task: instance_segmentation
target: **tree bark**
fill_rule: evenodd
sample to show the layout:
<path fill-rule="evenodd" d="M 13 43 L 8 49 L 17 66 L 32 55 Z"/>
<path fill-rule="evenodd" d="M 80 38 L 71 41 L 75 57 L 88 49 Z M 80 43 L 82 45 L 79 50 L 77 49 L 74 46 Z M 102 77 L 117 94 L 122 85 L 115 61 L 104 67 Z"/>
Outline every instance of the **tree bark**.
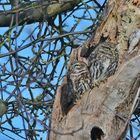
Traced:
<path fill-rule="evenodd" d="M 112 1 L 110 0 L 108 4 L 108 8 L 105 10 L 104 17 L 96 32 L 87 43 L 81 46 L 88 49 L 92 46 L 98 44 L 101 38 L 106 38 L 110 42 L 116 43 L 119 53 L 119 64 L 116 73 L 112 76 L 108 78 L 106 82 L 100 84 L 99 87 L 95 87 L 87 92 L 83 95 L 81 100 L 69 110 L 67 114 L 63 113 L 61 102 L 61 96 L 63 96 L 67 90 L 64 90 L 64 86 L 68 84 L 67 82 L 67 78 L 65 77 L 62 85 L 58 88 L 53 108 L 53 111 L 51 125 L 50 140 L 101 140 L 120 140 L 124 139 L 131 116 L 136 106 L 137 100 L 140 94 L 140 35 L 136 36 L 138 39 L 135 45 L 131 45 L 131 39 L 132 35 L 136 30 L 140 31 L 140 4 L 139 0 L 130 0 L 132 1 L 120 0 Z M 80 56 L 81 52 L 81 47 L 72 51 L 70 62 L 68 67 L 70 67 L 75 57 L 78 57 L 78 60 L 86 62 L 85 58 Z"/>
<path fill-rule="evenodd" d="M 81 0 L 72 0 L 65 2 L 61 2 L 55 1 L 52 3 L 51 3 L 47 0 L 46 0 L 42 2 L 36 2 L 32 3 L 28 2 L 24 4 L 20 4 L 16 7 L 10 10 L 4 11 L 0 11 L 0 27 L 9 27 L 11 24 L 11 22 L 13 26 L 14 25 L 16 24 L 16 16 L 18 16 L 18 25 L 29 24 L 36 22 L 40 22 L 44 20 L 47 20 L 57 15 L 58 14 L 71 10 L 79 3 L 80 3 Z"/>

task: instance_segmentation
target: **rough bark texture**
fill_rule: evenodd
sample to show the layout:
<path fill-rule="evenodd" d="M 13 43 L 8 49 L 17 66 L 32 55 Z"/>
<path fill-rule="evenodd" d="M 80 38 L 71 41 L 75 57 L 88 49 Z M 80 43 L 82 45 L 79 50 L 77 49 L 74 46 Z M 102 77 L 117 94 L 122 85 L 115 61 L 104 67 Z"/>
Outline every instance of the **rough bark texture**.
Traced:
<path fill-rule="evenodd" d="M 134 110 L 136 102 L 138 98 L 140 91 L 140 36 L 138 42 L 133 49 L 128 48 L 129 44 L 128 43 L 130 36 L 136 29 L 140 29 L 140 2 L 137 0 L 132 1 L 120 0 L 112 1 L 110 0 L 108 4 L 108 8 L 106 11 L 105 16 L 102 22 L 92 37 L 83 47 L 88 48 L 94 46 L 98 43 L 101 37 L 107 38 L 107 40 L 116 44 L 119 51 L 119 65 L 116 72 L 113 76 L 109 77 L 105 83 L 100 83 L 99 87 L 95 87 L 91 90 L 86 92 L 82 97 L 82 99 L 78 101 L 76 105 L 71 108 L 65 116 L 63 113 L 61 107 L 61 97 L 66 90 L 62 90 L 65 84 L 67 84 L 67 80 L 65 77 L 63 84 L 59 88 L 56 95 L 52 117 L 51 131 L 50 136 L 50 140 L 91 140 L 91 129 L 92 131 L 92 139 L 95 140 L 99 139 L 104 140 L 120 140 L 124 138 L 130 118 Z M 72 52 L 70 61 L 69 68 L 74 59 L 74 57 L 78 57 L 78 60 L 86 62 L 84 58 L 80 56 L 81 47 Z"/>

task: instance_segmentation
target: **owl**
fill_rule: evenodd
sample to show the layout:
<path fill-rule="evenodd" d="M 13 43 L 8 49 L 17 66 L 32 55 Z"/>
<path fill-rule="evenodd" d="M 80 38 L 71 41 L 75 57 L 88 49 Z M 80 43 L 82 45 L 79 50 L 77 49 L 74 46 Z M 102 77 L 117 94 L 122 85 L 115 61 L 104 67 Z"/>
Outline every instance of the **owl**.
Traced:
<path fill-rule="evenodd" d="M 93 88 L 95 85 L 99 85 L 100 82 L 106 79 L 110 76 L 114 74 L 116 70 L 118 63 L 119 57 L 117 49 L 115 44 L 107 42 L 102 42 L 100 43 L 99 43 L 91 53 L 87 59 L 88 59 L 88 64 L 91 77 L 92 84 Z"/>
<path fill-rule="evenodd" d="M 81 98 L 82 94 L 91 88 L 91 78 L 89 70 L 87 64 L 81 61 L 78 61 L 74 62 L 71 66 L 69 76 L 69 77 L 72 82 L 73 88 L 73 97 L 75 101 Z"/>

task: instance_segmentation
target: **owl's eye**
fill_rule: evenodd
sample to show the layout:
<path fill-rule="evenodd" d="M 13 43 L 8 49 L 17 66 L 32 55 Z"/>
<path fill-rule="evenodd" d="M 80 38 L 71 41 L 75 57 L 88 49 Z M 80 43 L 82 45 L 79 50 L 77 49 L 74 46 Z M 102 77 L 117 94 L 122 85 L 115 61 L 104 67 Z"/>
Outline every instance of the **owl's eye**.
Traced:
<path fill-rule="evenodd" d="M 76 63 L 72 66 L 74 68 L 72 69 L 78 70 L 76 69 L 80 69 L 84 66 L 82 64 Z"/>
<path fill-rule="evenodd" d="M 81 66 L 77 65 L 76 67 L 77 69 L 81 69 Z"/>

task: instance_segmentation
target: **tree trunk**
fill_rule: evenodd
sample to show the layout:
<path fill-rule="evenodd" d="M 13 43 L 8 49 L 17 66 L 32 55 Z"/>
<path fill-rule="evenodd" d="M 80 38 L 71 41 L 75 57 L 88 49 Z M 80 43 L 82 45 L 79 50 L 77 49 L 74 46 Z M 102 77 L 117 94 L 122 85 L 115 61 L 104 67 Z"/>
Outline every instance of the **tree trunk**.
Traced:
<path fill-rule="evenodd" d="M 95 46 L 100 43 L 101 38 L 105 39 L 109 42 L 116 44 L 119 54 L 119 63 L 116 71 L 114 75 L 110 76 L 105 82 L 100 83 L 100 85 L 88 90 L 76 104 L 68 109 L 67 107 L 67 113 L 64 113 L 62 101 L 61 100 L 62 96 L 67 95 L 66 85 L 68 85 L 67 77 L 64 78 L 62 85 L 58 88 L 54 104 L 51 125 L 50 140 L 115 140 L 120 140 L 124 139 L 131 116 L 132 115 L 140 93 L 140 8 L 139 10 L 140 4 L 139 0 L 133 0 L 129 1 L 123 0 L 118 0 L 114 1 L 110 0 L 104 13 L 104 17 L 101 23 L 98 27 L 96 31 L 89 41 L 81 47 L 74 50 L 71 55 L 70 62 L 68 67 L 70 67 L 76 56 L 78 60 L 87 63 L 84 55 L 86 54 L 85 50 L 90 50 L 90 46 L 91 47 Z M 69 100 L 66 97 L 65 100 Z"/>

